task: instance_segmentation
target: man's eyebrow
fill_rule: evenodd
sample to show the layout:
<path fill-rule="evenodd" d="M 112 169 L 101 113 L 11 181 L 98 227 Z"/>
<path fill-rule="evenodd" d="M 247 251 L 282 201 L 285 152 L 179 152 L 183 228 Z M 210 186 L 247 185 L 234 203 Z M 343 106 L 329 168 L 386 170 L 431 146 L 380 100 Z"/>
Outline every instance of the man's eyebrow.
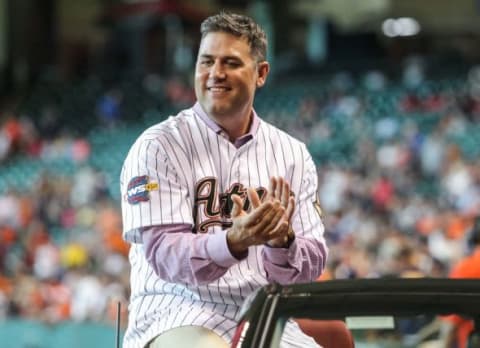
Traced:
<path fill-rule="evenodd" d="M 223 60 L 236 60 L 241 61 L 240 57 L 229 55 L 226 56 L 221 56 L 219 57 Z M 205 58 L 214 59 L 215 57 L 214 55 L 208 54 L 200 54 L 199 58 Z"/>

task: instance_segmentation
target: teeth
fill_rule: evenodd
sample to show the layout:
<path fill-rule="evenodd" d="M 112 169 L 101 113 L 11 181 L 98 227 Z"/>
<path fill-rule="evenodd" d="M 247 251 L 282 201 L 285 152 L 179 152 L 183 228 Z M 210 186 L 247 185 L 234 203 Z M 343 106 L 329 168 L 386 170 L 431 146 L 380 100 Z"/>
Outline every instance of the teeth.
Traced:
<path fill-rule="evenodd" d="M 212 91 L 223 91 L 227 90 L 226 88 L 222 87 L 210 87 L 212 88 L 208 88 Z"/>

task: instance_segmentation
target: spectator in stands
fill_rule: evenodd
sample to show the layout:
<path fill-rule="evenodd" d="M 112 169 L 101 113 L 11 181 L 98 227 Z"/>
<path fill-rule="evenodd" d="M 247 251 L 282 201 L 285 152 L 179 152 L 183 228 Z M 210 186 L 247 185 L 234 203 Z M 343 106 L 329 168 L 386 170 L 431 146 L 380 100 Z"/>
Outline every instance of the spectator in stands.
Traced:
<path fill-rule="evenodd" d="M 120 89 L 112 88 L 100 97 L 97 103 L 96 110 L 101 124 L 107 127 L 114 127 L 119 121 L 122 115 L 122 108 L 123 94 Z"/>
<path fill-rule="evenodd" d="M 471 254 L 462 259 L 451 269 L 450 276 L 452 278 L 480 278 L 480 217 L 477 217 L 474 221 L 469 237 L 469 242 L 473 250 Z M 470 333 L 474 330 L 473 321 L 454 315 L 445 318 L 448 333 L 447 337 L 448 347 L 458 347 L 462 348 L 467 346 Z"/>

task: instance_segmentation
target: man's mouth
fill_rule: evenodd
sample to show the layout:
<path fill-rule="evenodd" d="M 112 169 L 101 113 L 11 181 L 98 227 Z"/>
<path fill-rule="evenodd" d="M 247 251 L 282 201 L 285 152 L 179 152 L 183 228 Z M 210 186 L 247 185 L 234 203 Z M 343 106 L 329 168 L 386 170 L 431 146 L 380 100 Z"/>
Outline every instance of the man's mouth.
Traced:
<path fill-rule="evenodd" d="M 222 92 L 229 91 L 230 89 L 229 87 L 221 86 L 213 86 L 211 87 L 207 87 L 207 90 L 213 92 Z"/>

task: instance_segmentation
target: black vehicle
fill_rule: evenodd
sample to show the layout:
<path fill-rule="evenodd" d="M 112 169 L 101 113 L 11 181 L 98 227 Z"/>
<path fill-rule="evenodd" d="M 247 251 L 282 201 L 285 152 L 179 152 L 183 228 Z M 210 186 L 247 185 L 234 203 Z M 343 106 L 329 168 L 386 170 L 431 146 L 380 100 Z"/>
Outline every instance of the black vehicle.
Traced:
<path fill-rule="evenodd" d="M 480 347 L 480 280 L 466 279 L 436 279 L 426 278 L 406 279 L 375 279 L 337 280 L 286 286 L 274 284 L 261 288 L 245 301 L 239 324 L 232 343 L 232 348 L 278 348 L 286 321 L 291 318 L 308 318 L 318 320 L 342 320 L 354 338 L 356 347 L 419 347 L 422 340 L 439 334 L 443 315 L 455 314 L 474 321 L 474 331 L 470 334 L 468 348 Z M 372 337 L 378 341 L 373 342 Z"/>

